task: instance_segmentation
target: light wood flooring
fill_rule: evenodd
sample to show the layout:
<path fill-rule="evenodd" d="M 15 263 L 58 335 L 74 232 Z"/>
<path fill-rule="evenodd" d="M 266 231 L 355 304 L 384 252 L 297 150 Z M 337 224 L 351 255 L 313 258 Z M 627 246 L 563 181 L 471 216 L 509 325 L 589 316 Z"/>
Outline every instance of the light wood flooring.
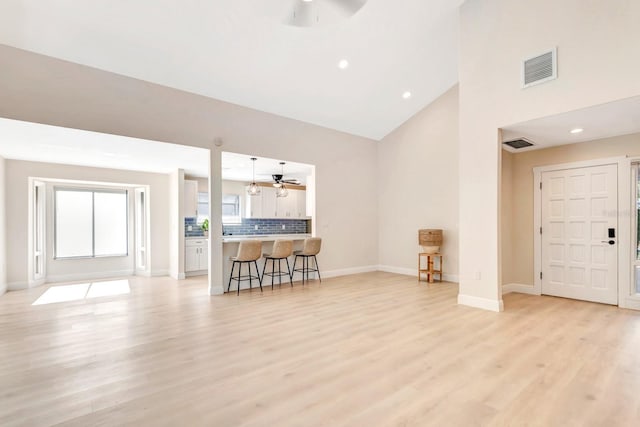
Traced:
<path fill-rule="evenodd" d="M 115 425 L 156 426 L 461 426 L 484 425 L 640 426 L 640 313 L 597 304 L 556 298 L 511 294 L 505 296 L 506 312 L 493 313 L 456 305 L 457 285 L 440 282 L 429 286 L 410 277 L 377 272 L 311 282 L 309 286 L 270 288 L 210 297 L 201 278 L 179 282 L 166 278 L 131 278 L 131 294 L 71 302 L 30 306 L 48 287 L 10 293 L 0 298 L 0 426 L 35 426 L 59 424 L 73 426 Z"/>

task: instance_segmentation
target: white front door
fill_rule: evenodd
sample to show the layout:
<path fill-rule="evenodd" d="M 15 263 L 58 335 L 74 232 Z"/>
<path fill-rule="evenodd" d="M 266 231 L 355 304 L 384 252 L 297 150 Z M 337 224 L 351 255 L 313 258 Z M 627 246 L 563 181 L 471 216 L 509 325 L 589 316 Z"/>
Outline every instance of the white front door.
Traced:
<path fill-rule="evenodd" d="M 618 305 L 617 257 L 617 165 L 606 165 L 546 172 L 541 173 L 541 204 L 542 294 L 611 304 Z"/>

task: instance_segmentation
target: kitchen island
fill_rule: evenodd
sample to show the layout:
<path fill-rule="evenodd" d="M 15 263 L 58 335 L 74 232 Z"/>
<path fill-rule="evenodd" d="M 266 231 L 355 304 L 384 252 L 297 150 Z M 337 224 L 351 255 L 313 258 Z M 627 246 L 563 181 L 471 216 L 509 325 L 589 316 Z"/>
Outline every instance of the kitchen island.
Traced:
<path fill-rule="evenodd" d="M 262 241 L 262 253 L 271 253 L 273 242 L 277 239 L 293 240 L 294 246 L 294 250 L 301 250 L 305 239 L 312 236 L 306 232 L 305 234 L 285 234 L 263 235 L 227 235 L 222 237 L 223 247 L 223 264 L 224 274 L 223 278 L 224 290 L 226 292 L 232 266 L 230 258 L 237 255 L 239 243 L 245 240 L 257 240 Z M 241 282 L 241 289 L 248 289 L 250 285 L 248 281 Z M 258 261 L 258 266 L 261 275 L 264 262 L 263 258 Z M 236 290 L 237 282 L 233 281 L 231 285 L 231 291 Z M 289 261 L 291 269 L 293 269 L 293 256 Z M 242 275 L 248 274 L 246 267 L 243 267 Z M 289 281 L 283 276 L 283 284 L 289 284 Z M 259 290 L 259 286 L 257 282 L 253 282 L 253 286 Z M 252 274 L 256 274 L 255 273 L 252 266 Z M 285 264 L 283 261 L 283 269 L 285 269 Z M 270 269 L 270 265 L 266 268 Z"/>

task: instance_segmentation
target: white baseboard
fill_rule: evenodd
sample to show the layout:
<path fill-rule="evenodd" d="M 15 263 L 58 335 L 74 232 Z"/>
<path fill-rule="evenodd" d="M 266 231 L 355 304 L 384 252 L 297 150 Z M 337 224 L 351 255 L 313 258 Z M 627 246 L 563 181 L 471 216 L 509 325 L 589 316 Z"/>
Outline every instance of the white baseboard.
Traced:
<path fill-rule="evenodd" d="M 629 309 L 636 310 L 640 310 L 640 300 L 632 297 L 628 297 L 630 298 L 621 298 L 619 303 L 619 307 Z"/>
<path fill-rule="evenodd" d="M 458 283 L 459 283 L 459 276 L 457 275 L 443 274 L 443 280 L 447 282 Z"/>
<path fill-rule="evenodd" d="M 502 299 L 498 300 L 495 300 L 484 298 L 467 295 L 459 294 L 458 297 L 458 304 L 482 309 L 496 312 L 500 312 L 504 310 L 504 307 Z"/>
<path fill-rule="evenodd" d="M 378 265 L 377 269 L 380 271 L 398 274 L 417 277 L 417 273 L 416 269 L 399 267 L 392 266 L 386 265 Z M 444 273 L 442 277 L 443 281 L 455 283 L 459 283 L 459 279 L 458 275 L 453 275 Z"/>
<path fill-rule="evenodd" d="M 151 277 L 158 277 L 169 276 L 169 270 L 153 270 L 150 274 Z"/>
<path fill-rule="evenodd" d="M 47 276 L 46 281 L 48 283 L 65 282 L 85 280 L 107 279 L 108 278 L 125 277 L 134 275 L 134 270 L 121 270 L 117 271 L 93 272 L 82 273 L 78 273 L 61 275 L 55 275 Z"/>
<path fill-rule="evenodd" d="M 412 276 L 416 276 L 417 278 L 417 273 L 415 269 L 399 267 L 392 266 L 386 265 L 378 265 L 376 270 L 380 271 L 403 275 Z"/>
<path fill-rule="evenodd" d="M 185 274 L 185 278 L 189 277 L 202 276 L 208 275 L 208 271 L 206 270 L 199 270 L 201 271 L 186 272 Z"/>
<path fill-rule="evenodd" d="M 25 290 L 29 288 L 28 283 L 26 282 L 9 282 L 11 283 L 7 283 L 7 290 L 10 291 L 14 291 Z"/>
<path fill-rule="evenodd" d="M 209 288 L 209 295 L 223 295 L 225 292 L 225 288 L 222 286 L 214 286 Z"/>
<path fill-rule="evenodd" d="M 541 295 L 540 293 L 534 286 L 530 285 L 515 283 L 511 283 L 502 285 L 502 295 L 507 294 L 512 292 L 517 293 L 521 293 L 533 295 Z"/>
<path fill-rule="evenodd" d="M 378 270 L 377 266 L 373 265 L 369 265 L 371 266 L 366 266 L 356 267 L 341 269 L 326 271 L 321 271 L 320 273 L 322 278 L 329 278 L 342 276 L 362 273 L 373 272 Z"/>

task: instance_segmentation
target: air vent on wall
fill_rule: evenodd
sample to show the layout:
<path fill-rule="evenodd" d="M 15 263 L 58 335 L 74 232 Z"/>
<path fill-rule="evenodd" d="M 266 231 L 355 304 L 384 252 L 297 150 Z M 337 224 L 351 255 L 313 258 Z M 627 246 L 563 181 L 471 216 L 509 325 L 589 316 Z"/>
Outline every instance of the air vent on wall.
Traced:
<path fill-rule="evenodd" d="M 557 78 L 557 49 L 555 48 L 551 50 L 524 60 L 522 68 L 522 87 L 524 88 L 552 80 Z"/>
<path fill-rule="evenodd" d="M 525 138 L 519 138 L 517 139 L 503 142 L 503 144 L 508 146 L 516 150 L 532 146 L 534 145 L 531 141 Z"/>

